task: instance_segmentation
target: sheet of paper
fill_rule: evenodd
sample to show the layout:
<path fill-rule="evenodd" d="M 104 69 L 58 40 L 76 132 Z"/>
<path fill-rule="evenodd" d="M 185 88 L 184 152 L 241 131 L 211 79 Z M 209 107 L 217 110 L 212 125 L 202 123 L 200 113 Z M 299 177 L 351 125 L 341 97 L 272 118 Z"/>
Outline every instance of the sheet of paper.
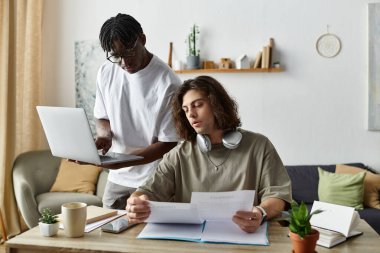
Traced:
<path fill-rule="evenodd" d="M 252 210 L 255 193 L 255 190 L 241 190 L 243 191 L 220 192 L 192 192 L 191 203 L 197 206 L 199 211 L 200 216 L 205 220 L 224 220 L 231 219 L 236 212 L 237 211 L 250 211 Z"/>
<path fill-rule="evenodd" d="M 179 224 L 157 223 L 147 223 L 146 225 L 137 238 L 142 239 L 172 239 L 176 240 L 195 241 L 200 241 L 201 236 L 202 234 L 203 224 Z"/>
<path fill-rule="evenodd" d="M 149 201 L 151 212 L 149 217 L 145 222 L 152 223 L 181 223 L 196 224 L 200 224 L 205 221 L 200 217 L 198 212 L 197 207 L 189 203 L 160 202 Z"/>
<path fill-rule="evenodd" d="M 267 230 L 268 226 L 266 222 L 261 225 L 258 230 L 254 233 L 247 233 L 242 230 L 232 221 L 207 221 L 203 232 L 201 240 L 207 242 L 220 242 L 238 244 L 268 245 L 269 245 L 267 234 Z"/>
<path fill-rule="evenodd" d="M 355 222 L 355 212 L 354 208 L 350 207 L 322 202 L 318 201 L 314 201 L 313 206 L 311 211 L 318 210 L 324 210 L 323 212 L 312 216 L 310 222 L 312 226 L 314 226 L 339 232 L 348 237 L 352 223 Z"/>

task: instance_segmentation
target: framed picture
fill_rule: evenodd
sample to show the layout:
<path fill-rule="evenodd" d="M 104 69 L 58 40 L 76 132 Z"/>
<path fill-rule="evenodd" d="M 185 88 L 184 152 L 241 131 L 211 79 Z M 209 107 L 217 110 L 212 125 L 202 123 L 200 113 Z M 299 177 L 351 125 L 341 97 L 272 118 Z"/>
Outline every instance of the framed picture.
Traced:
<path fill-rule="evenodd" d="M 368 122 L 368 130 L 376 131 L 380 131 L 380 29 L 378 29 L 380 26 L 380 3 L 369 3 L 368 7 L 369 21 L 368 25 L 369 39 L 369 53 L 368 57 L 369 61 L 369 99 Z"/>
<path fill-rule="evenodd" d="M 100 45 L 99 41 L 75 41 L 75 75 L 76 103 L 76 107 L 82 107 L 85 111 L 90 124 L 91 129 L 93 134 L 95 135 L 95 122 L 93 114 L 93 110 L 95 101 L 96 89 L 96 82 L 97 72 L 102 63 L 105 61 L 106 57 Z"/>

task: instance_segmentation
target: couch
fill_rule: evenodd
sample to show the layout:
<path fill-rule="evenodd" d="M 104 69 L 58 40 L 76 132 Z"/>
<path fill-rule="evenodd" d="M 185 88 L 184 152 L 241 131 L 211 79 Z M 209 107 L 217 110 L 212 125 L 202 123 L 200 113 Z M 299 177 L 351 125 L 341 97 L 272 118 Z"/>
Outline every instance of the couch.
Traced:
<path fill-rule="evenodd" d="M 292 195 L 294 200 L 299 203 L 303 201 L 308 207 L 310 211 L 314 200 L 319 200 L 318 195 L 318 188 L 319 180 L 318 167 L 319 167 L 329 172 L 335 173 L 336 165 L 297 165 L 295 166 L 285 166 L 291 180 L 292 184 Z M 361 219 L 364 219 L 380 236 L 380 209 L 373 208 L 364 206 L 364 209 L 358 211 Z M 373 172 L 367 167 L 361 163 L 346 164 L 348 165 L 357 167 Z"/>
<path fill-rule="evenodd" d="M 108 173 L 105 169 L 99 175 L 96 186 L 96 191 L 94 195 L 85 193 L 73 192 L 49 192 L 57 176 L 61 161 L 61 158 L 53 157 L 49 149 L 40 151 L 32 151 L 20 154 L 16 159 L 14 163 L 12 172 L 14 193 L 18 207 L 24 219 L 27 226 L 31 228 L 37 225 L 42 210 L 47 207 L 52 209 L 54 213 L 61 213 L 61 204 L 68 202 L 84 202 L 90 205 L 102 206 L 102 197 L 107 179 Z"/>

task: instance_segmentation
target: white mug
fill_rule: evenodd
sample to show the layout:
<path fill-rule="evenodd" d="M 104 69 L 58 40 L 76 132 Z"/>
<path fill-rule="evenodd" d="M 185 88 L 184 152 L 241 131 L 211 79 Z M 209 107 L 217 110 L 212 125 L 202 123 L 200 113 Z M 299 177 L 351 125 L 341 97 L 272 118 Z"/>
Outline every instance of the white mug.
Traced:
<path fill-rule="evenodd" d="M 66 203 L 61 206 L 62 215 L 64 228 L 64 232 L 66 237 L 80 237 L 84 235 L 84 231 L 86 223 L 87 211 L 87 205 L 86 203 L 78 202 L 69 202 L 71 203 Z"/>

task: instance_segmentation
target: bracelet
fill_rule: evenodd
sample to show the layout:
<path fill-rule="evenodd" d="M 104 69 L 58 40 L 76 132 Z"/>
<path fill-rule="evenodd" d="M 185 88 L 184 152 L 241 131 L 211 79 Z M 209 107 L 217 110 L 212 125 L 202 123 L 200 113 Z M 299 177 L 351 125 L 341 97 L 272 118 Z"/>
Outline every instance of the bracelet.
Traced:
<path fill-rule="evenodd" d="M 267 214 L 264 208 L 258 205 L 259 206 L 255 206 L 256 208 L 260 210 L 262 214 L 262 218 L 260 224 L 261 226 L 267 219 Z"/>

